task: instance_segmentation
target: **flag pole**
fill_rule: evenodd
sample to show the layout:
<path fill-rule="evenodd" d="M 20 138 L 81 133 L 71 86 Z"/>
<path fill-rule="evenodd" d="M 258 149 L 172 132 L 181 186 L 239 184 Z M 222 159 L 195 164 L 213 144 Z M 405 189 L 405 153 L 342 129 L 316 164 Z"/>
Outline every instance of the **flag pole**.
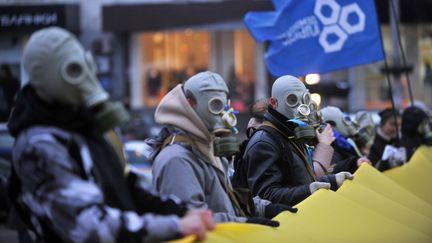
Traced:
<path fill-rule="evenodd" d="M 385 51 L 384 44 L 382 37 L 382 33 L 381 28 L 377 28 L 379 29 L 381 45 L 384 58 L 384 62 L 385 68 L 384 66 L 384 71 L 389 88 L 389 94 L 393 112 L 393 117 L 395 122 L 396 130 L 399 131 L 399 126 L 397 122 L 397 116 L 394 98 L 393 93 L 392 82 L 391 84 L 389 65 L 388 66 L 387 56 Z M 397 132 L 396 141 L 396 145 L 399 146 L 400 144 L 400 137 L 399 132 Z M 377 9 L 375 5 L 376 16 L 377 15 L 378 17 Z"/>
<path fill-rule="evenodd" d="M 401 38 L 399 22 L 398 20 L 395 24 L 395 25 L 397 32 L 397 39 L 400 52 L 401 52 L 403 69 L 405 73 L 407 80 L 408 89 L 409 93 L 410 104 L 413 105 L 413 95 L 411 85 L 408 68 L 407 66 L 404 48 L 403 49 Z M 397 12 L 396 13 L 396 8 L 395 4 L 393 0 L 388 0 L 390 1 L 390 5 L 391 13 L 395 19 L 399 20 L 399 16 Z"/>

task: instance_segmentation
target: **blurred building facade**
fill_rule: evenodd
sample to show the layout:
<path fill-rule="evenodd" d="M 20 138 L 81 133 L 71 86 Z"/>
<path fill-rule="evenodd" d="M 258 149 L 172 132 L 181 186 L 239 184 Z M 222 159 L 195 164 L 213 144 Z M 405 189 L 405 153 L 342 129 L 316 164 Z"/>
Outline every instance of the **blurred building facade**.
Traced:
<path fill-rule="evenodd" d="M 265 51 L 265 43 L 256 43 L 245 28 L 242 21 L 244 13 L 251 10 L 263 11 L 274 9 L 270 0 L 234 0 L 228 1 L 214 0 L 70 0 L 0 0 L 0 63 L 12 64 L 15 73 L 25 84 L 26 78 L 19 64 L 24 45 L 32 31 L 47 26 L 56 25 L 61 26 L 77 34 L 84 46 L 92 51 L 99 68 L 98 76 L 104 88 L 108 90 L 113 100 L 122 100 L 132 108 L 154 107 L 163 95 L 171 88 L 196 72 L 207 69 L 222 74 L 227 81 L 232 93 L 232 99 L 238 109 L 246 111 L 249 104 L 254 100 L 268 96 L 273 77 L 268 74 L 263 59 Z M 370 64 L 321 75 L 321 82 L 315 86 L 308 86 L 321 95 L 322 105 L 337 105 L 349 111 L 355 111 L 363 109 L 379 109 L 390 106 L 386 76 L 381 72 L 384 62 Z M 404 6 L 401 7 L 401 34 L 408 63 L 413 67 L 410 77 L 415 99 L 421 100 L 431 107 L 432 101 L 432 34 L 431 17 L 421 17 L 424 13 L 432 11 L 432 5 L 426 0 L 419 0 L 412 3 L 424 4 L 422 13 L 417 9 L 417 15 L 409 16 L 413 10 Z M 377 2 L 387 58 L 391 64 L 392 42 L 388 18 L 388 6 Z M 400 85 L 402 106 L 408 102 L 407 80 L 402 76 L 397 81 Z M 402 6 L 407 2 L 401 0 Z"/>

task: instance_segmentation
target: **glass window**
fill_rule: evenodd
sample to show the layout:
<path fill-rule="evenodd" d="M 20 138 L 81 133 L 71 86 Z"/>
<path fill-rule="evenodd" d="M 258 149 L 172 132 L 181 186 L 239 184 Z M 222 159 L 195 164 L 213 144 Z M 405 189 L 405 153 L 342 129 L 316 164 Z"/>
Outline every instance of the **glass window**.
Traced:
<path fill-rule="evenodd" d="M 141 34 L 140 38 L 141 46 L 141 51 L 143 76 L 142 79 L 144 90 L 144 102 L 146 106 L 156 106 L 162 97 L 170 90 L 178 84 L 182 82 L 192 75 L 200 71 L 207 69 L 209 64 L 210 42 L 210 36 L 208 32 L 204 31 L 194 31 L 187 29 L 183 31 L 169 32 L 150 32 Z"/>
<path fill-rule="evenodd" d="M 256 48 L 255 41 L 246 29 L 234 31 L 234 67 L 230 74 L 229 81 L 230 96 L 231 96 L 233 107 L 241 112 L 247 111 L 247 107 L 252 104 L 254 97 L 254 84 L 256 80 L 255 69 Z"/>

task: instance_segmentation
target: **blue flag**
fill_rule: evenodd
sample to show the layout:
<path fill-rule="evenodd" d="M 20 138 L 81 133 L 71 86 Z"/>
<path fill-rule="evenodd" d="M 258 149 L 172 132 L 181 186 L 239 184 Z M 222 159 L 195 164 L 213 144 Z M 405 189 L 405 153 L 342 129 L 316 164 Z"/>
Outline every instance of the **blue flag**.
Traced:
<path fill-rule="evenodd" d="M 309 73 L 323 73 L 339 69 L 381 60 L 385 57 L 382 47 L 380 31 L 375 9 L 374 0 L 301 0 L 272 0 L 276 10 L 269 12 L 249 12 L 245 15 L 244 20 L 246 26 L 257 41 L 271 41 L 265 56 L 266 64 L 272 75 L 277 77 L 288 74 L 298 76 L 305 75 Z"/>

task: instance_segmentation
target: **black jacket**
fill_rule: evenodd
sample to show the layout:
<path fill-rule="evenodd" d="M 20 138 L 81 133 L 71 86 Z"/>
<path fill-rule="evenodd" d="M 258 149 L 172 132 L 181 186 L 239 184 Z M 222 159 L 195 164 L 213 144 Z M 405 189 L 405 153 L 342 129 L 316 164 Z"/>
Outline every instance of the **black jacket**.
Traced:
<path fill-rule="evenodd" d="M 355 151 L 352 149 L 347 150 L 347 149 L 340 148 L 336 146 L 333 146 L 334 150 L 334 151 L 332 159 L 331 164 L 334 165 L 332 172 L 332 173 L 336 173 L 344 171 L 349 171 L 347 172 L 353 173 L 357 170 L 358 166 L 357 165 L 357 161 L 360 157 L 356 155 Z"/>
<path fill-rule="evenodd" d="M 388 140 L 382 136 L 377 132 L 376 136 L 375 137 L 374 142 L 371 148 L 368 157 L 374 167 L 381 160 L 384 150 L 387 144 L 388 145 L 397 146 L 397 139 L 392 139 Z"/>
<path fill-rule="evenodd" d="M 36 94 L 32 87 L 28 85 L 19 94 L 16 105 L 8 124 L 11 134 L 17 137 L 13 151 L 13 162 L 9 192 L 11 200 L 18 211 L 20 218 L 31 227 L 42 240 L 49 242 L 77 241 L 94 242 L 140 242 L 144 240 L 165 241 L 178 235 L 178 217 L 186 213 L 186 205 L 180 204 L 178 200 L 153 194 L 136 173 L 132 171 L 125 176 L 121 163 L 110 141 L 102 134 L 96 133 L 90 110 L 74 110 L 56 103 L 52 104 L 45 103 Z"/>
<path fill-rule="evenodd" d="M 281 203 L 292 206 L 300 202 L 310 195 L 309 185 L 316 180 L 331 183 L 333 190 L 337 187 L 334 175 L 328 175 L 315 179 L 312 171 L 308 170 L 309 163 L 301 153 L 295 149 L 296 144 L 301 150 L 305 148 L 305 144 L 288 140 L 288 136 L 292 135 L 292 127 L 286 122 L 288 119 L 270 107 L 268 111 L 265 115 L 265 120 L 273 124 L 276 128 L 265 126 L 254 133 L 247 145 L 242 161 L 242 167 L 247 179 L 244 183 L 252 190 L 253 194 L 276 203 Z"/>

